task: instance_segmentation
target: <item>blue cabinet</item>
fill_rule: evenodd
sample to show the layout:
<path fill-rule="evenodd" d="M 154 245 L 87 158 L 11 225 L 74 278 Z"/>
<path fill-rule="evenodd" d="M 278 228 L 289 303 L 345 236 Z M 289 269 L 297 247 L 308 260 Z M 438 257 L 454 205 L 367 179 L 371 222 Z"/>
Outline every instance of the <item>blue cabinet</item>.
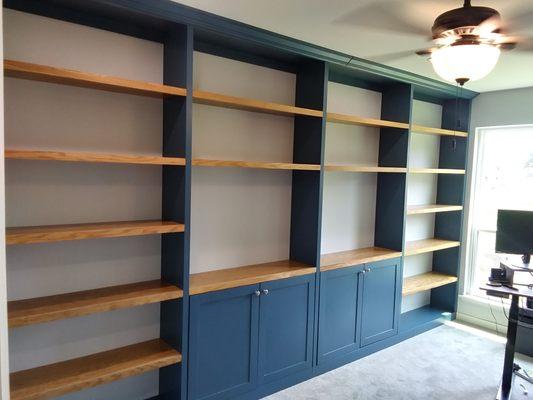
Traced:
<path fill-rule="evenodd" d="M 324 272 L 321 274 L 320 293 L 319 322 L 318 364 L 325 362 L 355 351 L 359 348 L 359 343 L 360 287 L 362 283 L 362 273 L 363 265 Z"/>
<path fill-rule="evenodd" d="M 400 311 L 402 270 L 400 259 L 393 259 L 365 265 L 362 282 L 361 299 L 361 346 L 365 346 L 390 337 L 397 334 Z"/>
<path fill-rule="evenodd" d="M 252 390 L 261 384 L 269 382 L 312 367 L 314 310 L 315 282 L 315 274 L 199 295 L 190 297 L 189 387 L 189 400 L 220 400 L 231 399 L 241 394 Z"/>

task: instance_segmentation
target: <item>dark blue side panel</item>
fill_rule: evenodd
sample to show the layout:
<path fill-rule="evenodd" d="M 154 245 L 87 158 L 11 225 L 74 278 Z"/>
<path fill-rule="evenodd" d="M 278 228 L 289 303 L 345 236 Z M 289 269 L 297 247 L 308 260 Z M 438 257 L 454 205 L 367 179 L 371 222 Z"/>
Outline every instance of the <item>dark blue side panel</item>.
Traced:
<path fill-rule="evenodd" d="M 315 286 L 315 274 L 300 277 L 265 283 L 261 284 L 260 309 L 259 350 L 259 384 L 267 383 L 298 372 L 312 369 L 312 356 Z"/>
<path fill-rule="evenodd" d="M 363 275 L 361 321 L 361 345 L 365 346 L 395 335 L 398 331 L 398 323 L 400 308 L 400 296 L 402 271 L 400 258 L 392 260 L 387 260 L 376 263 L 368 264 L 367 272 Z"/>
<path fill-rule="evenodd" d="M 356 266 L 321 273 L 321 281 L 318 344 L 318 365 L 357 350 L 359 346 L 359 327 L 360 287 L 361 282 L 360 277 L 364 266 Z"/>
<path fill-rule="evenodd" d="M 201 295 L 191 296 L 190 340 L 189 363 L 189 400 L 200 400 L 230 399 L 255 388 L 257 379 L 258 320 L 259 296 L 254 295 L 259 289 L 259 285 L 253 285 L 244 287 L 205 294 Z"/>

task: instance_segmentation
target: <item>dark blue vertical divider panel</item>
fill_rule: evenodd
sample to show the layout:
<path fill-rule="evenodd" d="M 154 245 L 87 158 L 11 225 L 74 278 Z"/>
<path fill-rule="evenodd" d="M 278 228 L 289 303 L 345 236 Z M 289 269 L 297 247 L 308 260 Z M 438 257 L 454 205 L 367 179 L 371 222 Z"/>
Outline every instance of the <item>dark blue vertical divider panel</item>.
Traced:
<path fill-rule="evenodd" d="M 313 329 L 315 298 L 315 274 L 295 278 L 263 283 L 261 287 L 260 307 L 259 352 L 259 383 L 267 383 L 303 370 L 308 370 L 312 369 L 313 353 Z"/>
<path fill-rule="evenodd" d="M 440 141 L 439 160 L 439 168 L 465 169 L 468 149 L 468 139 L 463 137 L 442 136 Z M 464 204 L 466 175 L 452 175 L 442 174 L 438 176 L 437 193 L 437 204 L 455 204 L 460 205 Z M 443 105 L 442 127 L 446 129 L 465 131 L 469 131 L 470 111 L 471 101 L 463 99 L 445 101 Z M 435 219 L 435 237 L 449 240 L 462 241 L 462 231 L 463 211 L 457 211 L 446 213 L 437 213 Z M 435 252 L 433 256 L 433 271 L 459 276 L 461 252 L 463 246 Z M 457 306 L 458 284 L 455 283 L 431 290 L 431 306 L 452 312 L 456 312 Z"/>
<path fill-rule="evenodd" d="M 205 400 L 232 399 L 243 393 L 254 389 L 257 384 L 257 369 L 259 313 L 259 285 L 253 285 L 231 289 L 191 297 L 189 379 L 189 400 Z"/>
<path fill-rule="evenodd" d="M 318 365 L 356 351 L 359 347 L 359 339 L 360 333 L 358 327 L 360 300 L 360 279 L 363 269 L 363 265 L 324 272 L 321 275 L 321 280 L 319 322 Z"/>
<path fill-rule="evenodd" d="M 181 364 L 169 366 L 160 370 L 160 397 L 166 399 L 186 399 L 186 381 L 188 326 L 188 296 L 190 216 L 191 158 L 192 65 L 193 47 L 192 28 L 177 25 L 168 35 L 164 44 L 164 84 L 188 88 L 187 97 L 168 97 L 163 102 L 163 155 L 170 157 L 186 157 L 186 167 L 170 166 L 163 166 L 162 219 L 185 223 L 185 233 L 162 235 L 161 264 L 161 276 L 164 281 L 180 286 L 184 291 L 184 297 L 180 299 L 161 303 L 161 313 L 160 322 L 161 338 L 182 353 L 183 359 Z"/>
<path fill-rule="evenodd" d="M 398 325 L 400 310 L 402 267 L 400 258 L 368 264 L 367 269 L 363 276 L 362 292 L 361 297 L 361 346 L 365 346 L 393 336 L 398 333 Z"/>
<path fill-rule="evenodd" d="M 379 173 L 377 185 L 376 213 L 375 226 L 375 246 L 402 251 L 405 218 L 406 184 L 406 173 Z M 379 156 L 378 165 L 386 167 L 407 167 L 409 129 L 387 128 L 380 128 Z M 410 123 L 411 115 L 413 91 L 411 86 L 406 84 L 396 84 L 384 89 L 382 93 L 382 102 L 381 119 L 399 122 Z"/>

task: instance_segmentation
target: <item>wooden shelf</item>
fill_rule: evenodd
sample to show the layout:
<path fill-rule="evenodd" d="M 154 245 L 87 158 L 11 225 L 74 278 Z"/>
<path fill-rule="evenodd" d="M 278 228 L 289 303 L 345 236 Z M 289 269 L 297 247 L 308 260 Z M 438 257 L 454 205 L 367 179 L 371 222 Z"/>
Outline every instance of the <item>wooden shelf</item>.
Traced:
<path fill-rule="evenodd" d="M 403 283 L 402 294 L 403 296 L 407 296 L 442 286 L 452 283 L 457 282 L 457 277 L 440 273 L 433 272 L 426 273 L 410 277 L 404 279 Z"/>
<path fill-rule="evenodd" d="M 293 116 L 300 115 L 316 117 L 323 117 L 323 111 L 298 107 L 294 106 L 268 102 L 245 98 L 236 97 L 199 90 L 194 90 L 193 95 L 193 101 L 196 103 L 242 110 L 288 116 Z"/>
<path fill-rule="evenodd" d="M 98 163 L 111 163 L 134 164 L 169 165 L 185 166 L 185 158 L 136 155 L 120 154 L 102 153 L 62 151 L 15 150 L 5 150 L 5 158 L 10 159 L 38 160 L 49 161 L 87 162 Z"/>
<path fill-rule="evenodd" d="M 449 169 L 429 168 L 409 168 L 408 172 L 410 173 L 421 174 L 465 174 L 465 170 L 463 169 Z"/>
<path fill-rule="evenodd" d="M 10 60 L 4 60 L 4 72 L 5 76 L 9 77 L 61 84 L 94 89 L 159 98 L 171 96 L 186 96 L 186 89 L 161 84 L 138 81 L 90 73 L 23 62 Z"/>
<path fill-rule="evenodd" d="M 87 315 L 100 312 L 105 312 L 117 309 L 128 308 L 180 298 L 183 296 L 183 291 L 175 286 L 157 280 L 152 281 L 88 290 L 64 294 L 8 302 L 8 321 L 9 327 L 15 327 Z"/>
<path fill-rule="evenodd" d="M 458 211 L 463 209 L 463 207 L 459 205 L 448 205 L 430 204 L 425 205 L 412 205 L 407 207 L 407 215 L 411 215 L 424 214 L 432 213 L 445 212 Z"/>
<path fill-rule="evenodd" d="M 329 165 L 325 165 L 325 171 L 336 172 L 350 172 L 373 173 L 378 173 L 382 172 L 389 173 L 406 173 L 408 168 L 402 167 L 387 167 L 371 166 L 344 164 L 346 165 L 327 164 Z"/>
<path fill-rule="evenodd" d="M 305 264 L 289 260 L 279 261 L 220 270 L 193 274 L 190 277 L 190 294 L 192 295 L 259 283 L 263 282 L 316 273 L 316 268 Z"/>
<path fill-rule="evenodd" d="M 289 170 L 320 170 L 320 165 L 312 164 L 298 164 L 290 163 L 268 162 L 242 161 L 219 160 L 201 159 L 195 159 L 191 162 L 193 166 L 220 167 L 238 167 L 243 168 L 266 169 Z"/>
<path fill-rule="evenodd" d="M 411 127 L 411 131 L 415 133 L 427 134 L 438 135 L 451 136 L 464 137 L 468 137 L 468 132 L 461 131 L 457 131 L 445 129 L 430 127 L 414 124 Z"/>
<path fill-rule="evenodd" d="M 431 238 L 433 239 L 426 239 L 408 242 L 407 241 L 406 246 L 405 255 L 408 256 L 446 249 L 460 246 L 460 242 L 456 241 L 437 239 Z"/>
<path fill-rule="evenodd" d="M 34 400 L 54 397 L 111 382 L 181 362 L 181 354 L 160 339 L 156 339 L 104 352 L 13 373 L 10 375 L 11 395 L 11 400 Z"/>
<path fill-rule="evenodd" d="M 346 251 L 324 254 L 321 257 L 321 265 L 320 270 L 325 271 L 348 267 L 360 264 L 401 257 L 403 253 L 396 251 L 378 247 L 367 247 L 369 248 L 364 248 Z"/>
<path fill-rule="evenodd" d="M 407 123 L 368 118 L 336 113 L 331 113 L 327 112 L 327 121 L 331 122 L 354 125 L 374 127 L 380 128 L 383 127 L 387 127 L 403 129 L 409 129 L 409 124 Z"/>
<path fill-rule="evenodd" d="M 185 228 L 183 224 L 171 221 L 150 220 L 148 221 L 129 221 L 97 223 L 62 225 L 37 226 L 27 227 L 15 227 L 6 229 L 6 241 L 7 245 L 50 242 L 99 238 L 104 238 L 130 236 L 183 232 Z"/>

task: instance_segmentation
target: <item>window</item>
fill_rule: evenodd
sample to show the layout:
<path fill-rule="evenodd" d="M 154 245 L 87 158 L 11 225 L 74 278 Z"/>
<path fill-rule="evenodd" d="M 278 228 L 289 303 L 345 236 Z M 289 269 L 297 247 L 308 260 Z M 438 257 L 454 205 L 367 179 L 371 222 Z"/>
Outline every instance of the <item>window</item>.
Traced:
<path fill-rule="evenodd" d="M 476 132 L 478 145 L 474 163 L 472 200 L 470 209 L 471 221 L 471 227 L 468 238 L 470 246 L 467 261 L 467 293 L 476 296 L 486 297 L 486 293 L 478 289 L 480 285 L 484 284 L 490 274 L 490 268 L 498 265 L 495 255 L 495 248 L 497 209 L 506 209 L 533 210 L 533 124 L 528 126 L 485 128 L 481 128 Z M 515 282 L 533 284 L 533 275 L 525 273 L 515 275 Z"/>

